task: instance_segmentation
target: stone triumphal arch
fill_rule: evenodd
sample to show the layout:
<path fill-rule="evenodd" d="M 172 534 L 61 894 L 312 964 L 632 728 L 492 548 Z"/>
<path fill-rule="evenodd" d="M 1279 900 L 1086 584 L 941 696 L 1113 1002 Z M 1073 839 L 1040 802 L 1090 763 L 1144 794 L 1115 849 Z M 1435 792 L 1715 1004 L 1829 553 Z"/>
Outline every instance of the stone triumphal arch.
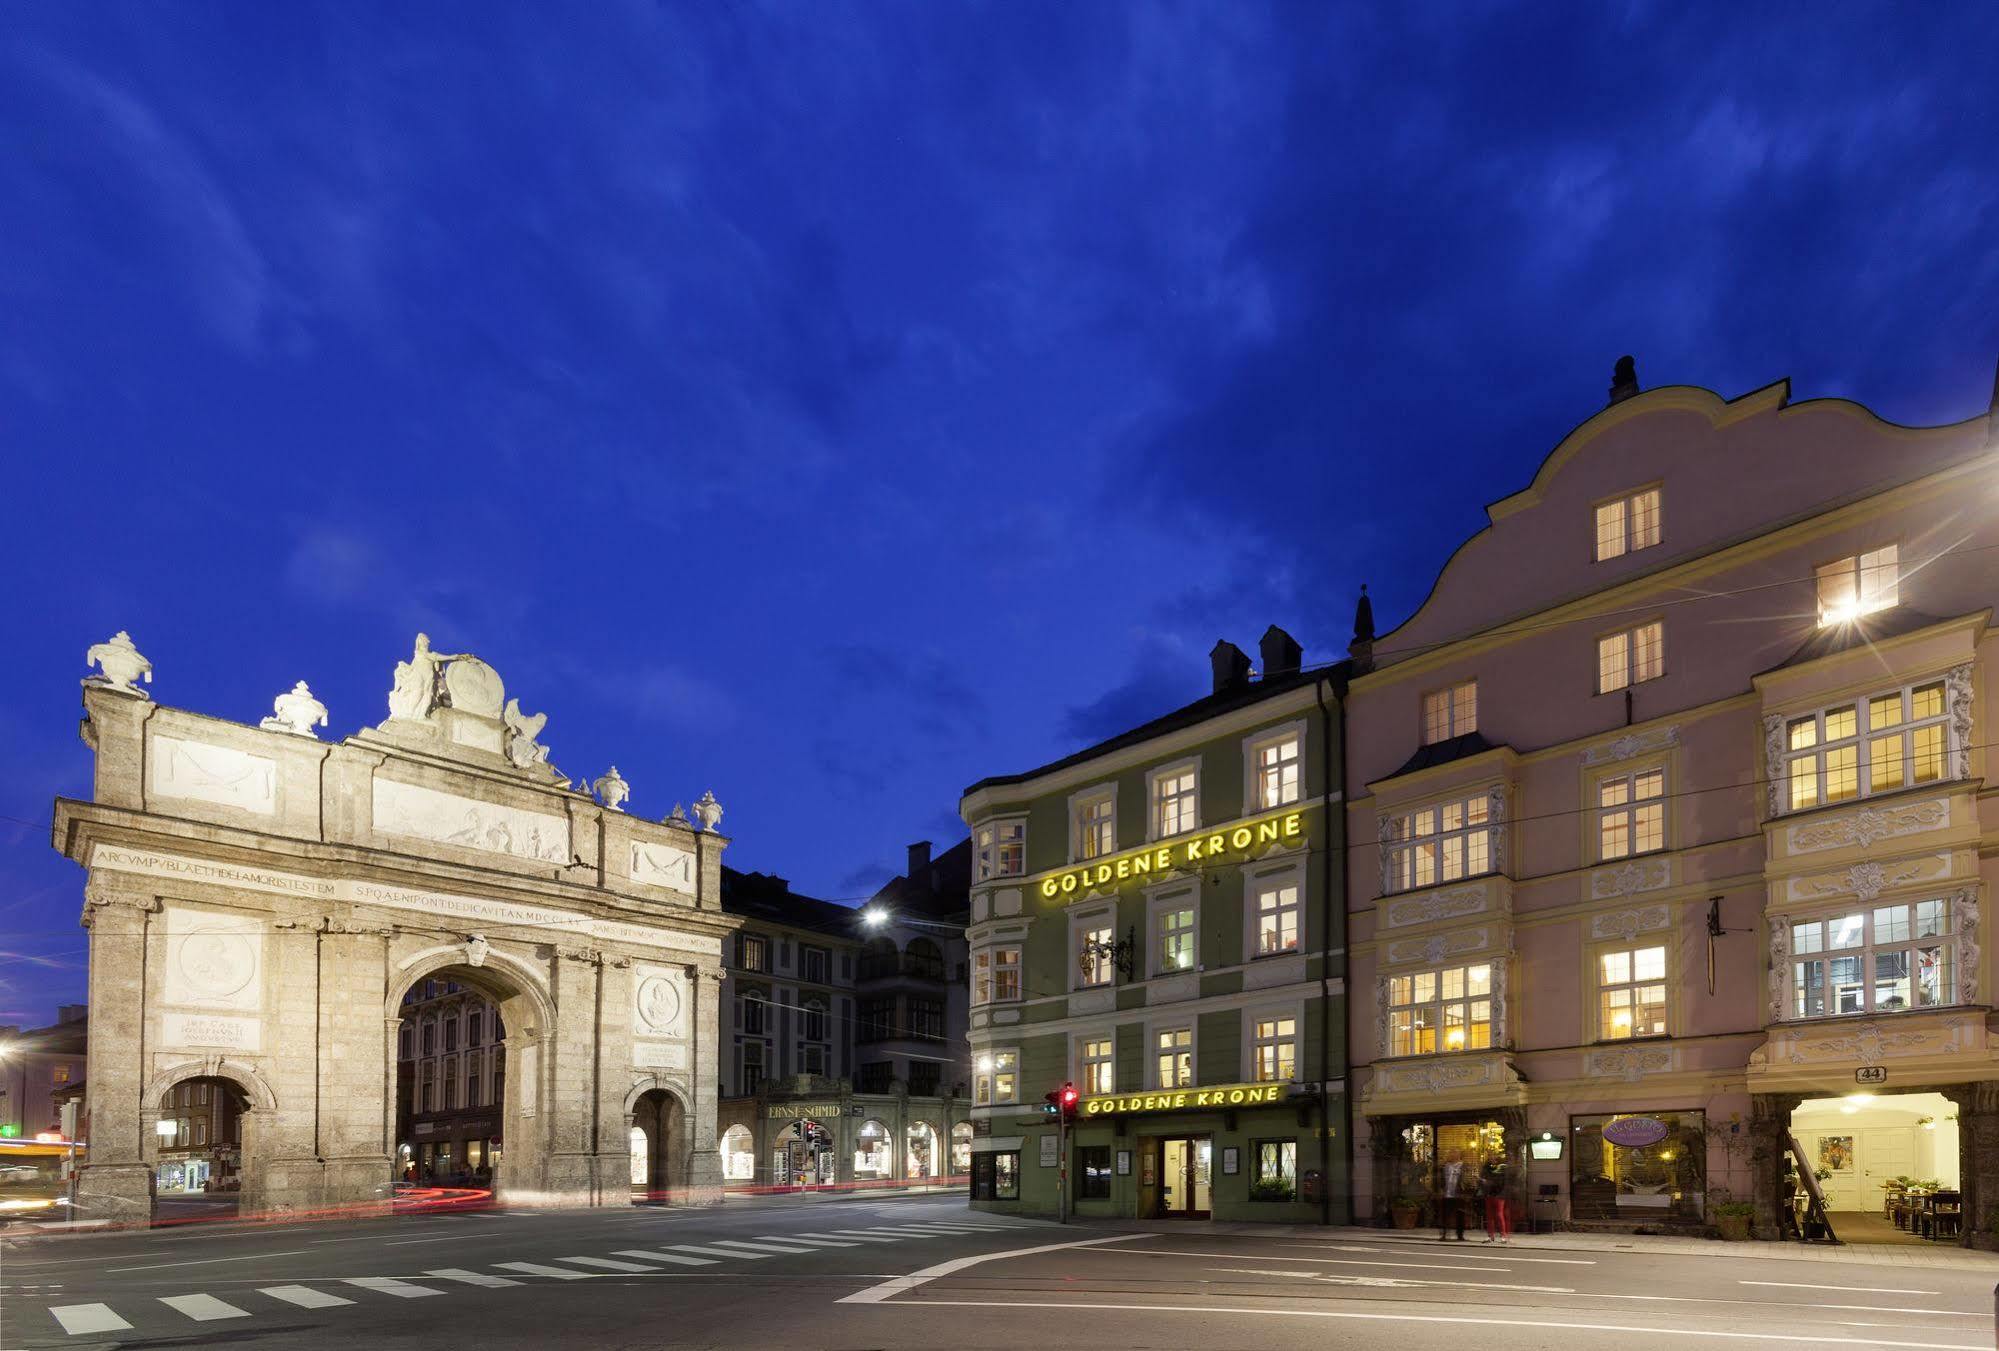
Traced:
<path fill-rule="evenodd" d="M 696 1204 L 720 1199 L 720 1167 L 714 1140 L 720 941 L 735 926 L 720 911 L 721 810 L 711 794 L 655 823 L 624 811 L 631 789 L 615 767 L 584 789 L 553 769 L 539 741 L 544 715 L 524 716 L 492 668 L 471 655 L 433 652 L 424 636 L 395 672 L 387 720 L 334 744 L 316 738 L 328 715 L 302 681 L 256 726 L 160 705 L 139 687 L 152 668 L 123 634 L 89 652 L 102 673 L 85 680 L 83 738 L 96 754 L 93 800 L 56 802 L 54 844 L 88 870 L 83 917 L 90 941 L 89 1152 L 77 1199 L 87 1217 L 145 1217 L 161 1152 L 162 1107 L 178 1084 L 221 1081 L 241 1108 L 241 1207 L 251 1213 L 385 1202 L 396 1156 L 397 1037 L 405 995 L 422 982 L 449 980 L 491 999 L 504 1029 L 503 1152 L 493 1169 L 495 1190 L 513 1202 L 623 1204 L 633 1195 L 633 1130 L 647 1135 L 646 1192 Z"/>

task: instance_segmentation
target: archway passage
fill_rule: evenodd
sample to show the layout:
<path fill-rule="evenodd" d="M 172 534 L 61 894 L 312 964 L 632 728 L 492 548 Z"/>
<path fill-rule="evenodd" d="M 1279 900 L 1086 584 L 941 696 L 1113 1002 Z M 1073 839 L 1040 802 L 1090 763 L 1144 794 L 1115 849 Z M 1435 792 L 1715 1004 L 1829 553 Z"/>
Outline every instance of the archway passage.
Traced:
<path fill-rule="evenodd" d="M 158 1103 L 154 1173 L 154 1219 L 173 1222 L 234 1217 L 239 1212 L 244 1174 L 244 1122 L 249 1103 L 243 1088 L 228 1078 L 196 1075 L 169 1086 Z"/>
<path fill-rule="evenodd" d="M 1835 1235 L 1843 1242 L 1925 1244 L 1960 1241 L 1966 1225 L 1962 1191 L 1963 1162 L 1957 1103 L 1936 1092 L 1875 1093 L 1858 1091 L 1835 1097 L 1805 1099 L 1790 1111 L 1789 1128 L 1814 1176 Z M 1794 1224 L 1810 1225 L 1807 1207 L 1797 1199 L 1806 1188 L 1793 1163 L 1785 1181 Z"/>
<path fill-rule="evenodd" d="M 674 1095 L 662 1089 L 652 1089 L 640 1095 L 634 1104 L 630 1132 L 633 1198 L 635 1203 L 664 1203 L 672 1200 L 674 1191 L 686 1184 L 685 1154 L 687 1141 L 683 1106 Z"/>

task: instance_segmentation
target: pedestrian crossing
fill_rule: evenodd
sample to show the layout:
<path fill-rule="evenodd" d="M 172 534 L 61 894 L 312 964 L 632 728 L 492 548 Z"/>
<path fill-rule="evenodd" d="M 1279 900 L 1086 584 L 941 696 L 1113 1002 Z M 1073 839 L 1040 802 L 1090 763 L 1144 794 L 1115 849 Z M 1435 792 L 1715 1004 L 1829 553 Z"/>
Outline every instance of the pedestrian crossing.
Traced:
<path fill-rule="evenodd" d="M 46 1311 L 63 1335 L 80 1337 L 141 1330 L 150 1335 L 163 1323 L 217 1323 L 301 1310 L 327 1310 L 356 1305 L 365 1296 L 414 1300 L 448 1294 L 458 1288 L 496 1289 L 543 1281 L 574 1281 L 651 1274 L 725 1273 L 730 1264 L 759 1262 L 834 1249 L 866 1249 L 868 1245 L 894 1245 L 1039 1227 L 1034 1220 L 978 1217 L 961 1220 L 868 1226 L 675 1243 L 558 1257 L 491 1262 L 483 1270 L 451 1266 L 395 1276 L 340 1277 L 230 1291 L 228 1300 L 203 1291 L 147 1298 L 135 1296 L 118 1310 L 103 1302 L 49 1305 Z"/>

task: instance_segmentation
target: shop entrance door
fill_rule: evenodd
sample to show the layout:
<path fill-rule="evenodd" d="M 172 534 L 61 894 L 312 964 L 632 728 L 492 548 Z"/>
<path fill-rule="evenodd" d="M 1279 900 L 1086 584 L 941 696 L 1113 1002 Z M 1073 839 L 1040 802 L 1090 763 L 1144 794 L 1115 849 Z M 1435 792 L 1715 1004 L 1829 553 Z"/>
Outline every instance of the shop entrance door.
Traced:
<path fill-rule="evenodd" d="M 1165 1138 L 1161 1143 L 1162 1158 L 1161 1177 L 1161 1213 L 1164 1218 L 1208 1219 L 1211 1211 L 1211 1139 L 1207 1136 Z"/>

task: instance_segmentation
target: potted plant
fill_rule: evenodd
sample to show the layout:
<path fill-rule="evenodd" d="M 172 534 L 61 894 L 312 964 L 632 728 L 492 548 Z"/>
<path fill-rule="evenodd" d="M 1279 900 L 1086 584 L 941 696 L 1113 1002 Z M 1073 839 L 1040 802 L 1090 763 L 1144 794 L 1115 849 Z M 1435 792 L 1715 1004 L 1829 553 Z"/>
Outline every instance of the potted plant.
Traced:
<path fill-rule="evenodd" d="M 1751 1224 L 1754 1214 L 1754 1205 L 1746 1201 L 1731 1201 L 1716 1205 L 1713 1210 L 1715 1222 L 1724 1240 L 1741 1241 L 1749 1237 Z"/>
<path fill-rule="evenodd" d="M 1295 1190 L 1290 1183 L 1275 1179 L 1266 1179 L 1252 1184 L 1248 1193 L 1248 1200 L 1255 1201 L 1286 1202 L 1295 1199 Z"/>
<path fill-rule="evenodd" d="M 1391 1203 L 1390 1212 L 1394 1228 L 1406 1230 L 1415 1228 L 1423 1206 L 1423 1198 L 1413 1195 L 1404 1195 L 1396 1197 Z"/>

